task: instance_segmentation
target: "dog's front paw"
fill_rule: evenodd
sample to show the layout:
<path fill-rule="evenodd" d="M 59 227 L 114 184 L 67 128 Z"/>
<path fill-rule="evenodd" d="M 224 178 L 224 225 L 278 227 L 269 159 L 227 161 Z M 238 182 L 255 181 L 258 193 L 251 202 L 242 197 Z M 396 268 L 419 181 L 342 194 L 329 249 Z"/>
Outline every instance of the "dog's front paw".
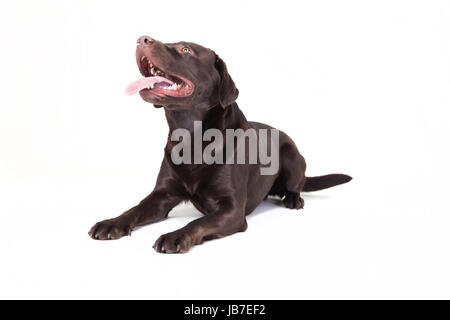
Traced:
<path fill-rule="evenodd" d="M 93 239 L 100 240 L 113 240 L 118 239 L 124 236 L 131 234 L 131 228 L 128 224 L 124 224 L 123 222 L 118 221 L 115 219 L 109 219 L 97 223 L 90 229 L 89 234 Z"/>
<path fill-rule="evenodd" d="M 189 236 L 186 232 L 175 231 L 161 236 L 158 239 L 155 243 L 153 247 L 157 252 L 164 253 L 183 253 L 188 252 L 191 247 L 193 246 L 193 242 Z"/>

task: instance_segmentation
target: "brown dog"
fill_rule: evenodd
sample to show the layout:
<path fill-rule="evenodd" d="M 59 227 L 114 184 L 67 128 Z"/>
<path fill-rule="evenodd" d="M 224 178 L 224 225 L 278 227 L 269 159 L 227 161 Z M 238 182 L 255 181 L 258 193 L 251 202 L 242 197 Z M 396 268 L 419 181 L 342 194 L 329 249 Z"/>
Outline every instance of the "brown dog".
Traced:
<path fill-rule="evenodd" d="M 164 253 L 174 253 L 187 252 L 193 245 L 200 244 L 204 241 L 229 235 L 236 232 L 245 231 L 247 227 L 246 217 L 269 195 L 279 196 L 286 207 L 293 209 L 303 208 L 304 201 L 300 196 L 300 191 L 315 191 L 351 181 L 351 176 L 337 174 L 315 177 L 305 177 L 306 164 L 293 141 L 284 132 L 279 132 L 278 150 L 270 150 L 275 152 L 279 151 L 279 168 L 274 175 L 262 175 L 260 170 L 263 164 L 207 164 L 203 162 L 196 164 L 175 164 L 170 156 L 176 144 L 169 139 L 165 149 L 165 153 L 154 191 L 138 204 L 118 217 L 100 222 L 94 225 L 88 233 L 92 238 L 102 240 L 116 239 L 130 234 L 133 228 L 165 219 L 172 208 L 184 200 L 189 200 L 204 216 L 173 232 L 161 236 L 154 245 L 156 251 Z M 202 131 L 213 128 L 223 132 L 227 129 L 274 129 L 261 123 L 248 122 L 235 102 L 238 96 L 238 91 L 228 72 L 225 64 L 213 51 L 197 44 L 184 42 L 174 43 L 163 43 L 146 36 L 138 38 L 136 54 L 137 63 L 140 71 L 145 78 L 137 81 L 128 88 L 128 93 L 138 92 L 145 101 L 164 108 L 171 136 L 175 129 L 183 128 L 194 134 L 194 121 L 202 121 Z"/>

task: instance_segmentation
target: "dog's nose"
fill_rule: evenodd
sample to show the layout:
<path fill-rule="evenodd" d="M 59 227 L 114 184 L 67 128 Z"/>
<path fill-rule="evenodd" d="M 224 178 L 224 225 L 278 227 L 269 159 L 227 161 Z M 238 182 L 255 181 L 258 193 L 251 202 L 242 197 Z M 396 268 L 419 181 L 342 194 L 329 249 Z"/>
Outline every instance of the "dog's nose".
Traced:
<path fill-rule="evenodd" d="M 149 36 L 144 35 L 139 38 L 138 37 L 137 44 L 142 46 L 146 45 L 150 45 L 150 44 L 154 43 L 155 40 Z"/>

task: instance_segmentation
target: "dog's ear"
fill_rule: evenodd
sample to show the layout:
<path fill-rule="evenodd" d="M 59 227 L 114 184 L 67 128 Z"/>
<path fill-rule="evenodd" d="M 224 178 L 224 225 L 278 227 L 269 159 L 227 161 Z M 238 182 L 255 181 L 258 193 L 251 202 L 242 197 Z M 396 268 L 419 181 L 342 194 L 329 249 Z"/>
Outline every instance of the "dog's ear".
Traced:
<path fill-rule="evenodd" d="M 229 74 L 225 63 L 220 57 L 216 55 L 216 67 L 218 71 L 221 78 L 219 86 L 219 99 L 220 105 L 224 108 L 236 101 L 239 93 L 238 89 L 236 87 L 234 82 Z"/>

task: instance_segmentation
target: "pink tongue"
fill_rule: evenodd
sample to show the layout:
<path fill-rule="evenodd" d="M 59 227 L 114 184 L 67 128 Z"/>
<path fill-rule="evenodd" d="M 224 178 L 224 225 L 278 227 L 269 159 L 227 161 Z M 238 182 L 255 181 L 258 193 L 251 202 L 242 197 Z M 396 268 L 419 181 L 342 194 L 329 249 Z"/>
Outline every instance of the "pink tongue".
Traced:
<path fill-rule="evenodd" d="M 163 77 L 157 76 L 153 76 L 155 77 L 146 77 L 138 80 L 132 83 L 126 88 L 125 92 L 127 95 L 131 95 L 135 94 L 144 89 L 153 88 L 154 84 L 163 82 L 169 84 L 169 85 L 173 84 L 173 82 Z"/>

